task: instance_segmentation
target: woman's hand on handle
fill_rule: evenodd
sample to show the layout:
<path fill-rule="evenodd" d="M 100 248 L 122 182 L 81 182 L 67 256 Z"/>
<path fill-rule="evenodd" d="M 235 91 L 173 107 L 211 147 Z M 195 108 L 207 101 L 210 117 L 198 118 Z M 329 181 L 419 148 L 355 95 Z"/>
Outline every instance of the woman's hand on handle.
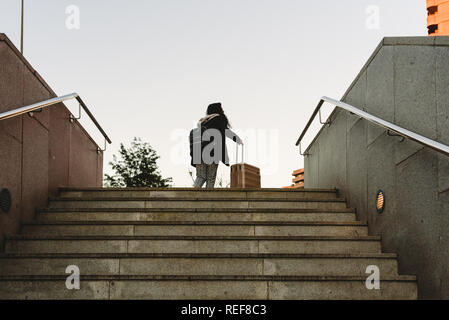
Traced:
<path fill-rule="evenodd" d="M 226 136 L 231 139 L 239 145 L 243 145 L 243 142 L 237 134 L 230 129 L 226 129 L 225 132 Z"/>
<path fill-rule="evenodd" d="M 243 141 L 239 138 L 241 137 L 236 136 L 236 141 L 235 142 L 239 145 L 243 145 Z"/>

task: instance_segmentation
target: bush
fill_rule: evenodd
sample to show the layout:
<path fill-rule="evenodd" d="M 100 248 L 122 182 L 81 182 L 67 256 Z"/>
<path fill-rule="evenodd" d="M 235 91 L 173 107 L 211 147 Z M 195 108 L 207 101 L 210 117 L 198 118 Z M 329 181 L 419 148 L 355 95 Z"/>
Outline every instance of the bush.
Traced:
<path fill-rule="evenodd" d="M 104 185 L 107 187 L 169 187 L 172 182 L 172 178 L 163 178 L 158 170 L 157 161 L 160 158 L 157 154 L 155 150 L 151 147 L 149 143 L 142 142 L 140 138 L 135 137 L 132 142 L 130 148 L 126 148 L 121 142 L 119 152 L 120 158 L 119 160 L 115 154 L 113 157 L 113 161 L 109 163 L 115 172 L 113 176 L 105 174 Z"/>

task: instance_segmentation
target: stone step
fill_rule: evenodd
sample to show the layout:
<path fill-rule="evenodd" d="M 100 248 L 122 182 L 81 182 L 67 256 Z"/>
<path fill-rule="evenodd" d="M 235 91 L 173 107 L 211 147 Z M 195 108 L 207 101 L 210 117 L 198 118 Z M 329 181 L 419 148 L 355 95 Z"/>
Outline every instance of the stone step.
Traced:
<path fill-rule="evenodd" d="M 281 276 L 118 276 L 113 276 L 81 276 L 80 290 L 68 290 L 65 285 L 66 276 L 0 276 L 0 299 L 158 299 L 162 299 L 237 300 L 249 299 L 263 300 L 267 299 L 274 300 L 285 299 L 289 300 L 310 299 L 352 299 L 356 300 L 369 299 L 384 299 L 388 300 L 397 299 L 417 299 L 417 293 L 416 276 L 403 276 L 381 277 L 379 290 L 367 290 L 364 276 L 348 276 L 328 277 L 296 276 L 291 277 Z"/>
<path fill-rule="evenodd" d="M 175 236 L 53 236 L 17 236 L 6 237 L 5 253 L 287 253 L 305 254 L 332 253 L 381 253 L 380 236 L 341 237 L 316 236 L 310 237 L 271 237 L 265 236 L 237 237 L 201 236 L 195 237 Z"/>
<path fill-rule="evenodd" d="M 192 208 L 196 209 L 200 208 L 243 209 L 253 208 L 256 209 L 319 209 L 347 209 L 346 200 L 342 198 L 324 199 L 286 199 L 274 198 L 270 199 L 262 198 L 255 198 L 244 200 L 229 198 L 215 198 L 205 199 L 199 198 L 195 199 L 189 198 L 142 198 L 101 198 L 50 198 L 49 208 Z"/>
<path fill-rule="evenodd" d="M 114 198 L 120 197 L 131 198 L 187 198 L 232 198 L 239 199 L 262 198 L 277 198 L 292 199 L 313 198 L 318 199 L 325 198 L 325 199 L 338 197 L 335 189 L 307 189 L 297 190 L 272 188 L 254 189 L 231 189 L 227 188 L 203 189 L 200 190 L 191 188 L 60 188 L 59 195 L 62 198 L 94 198 L 98 197 L 105 198 L 109 197 Z"/>
<path fill-rule="evenodd" d="M 237 255 L 221 254 L 99 254 L 53 254 L 49 255 L 41 254 L 29 254 L 21 255 L 8 254 L 0 256 L 0 275 L 64 275 L 68 265 L 77 265 L 82 275 L 271 275 L 292 276 L 333 276 L 366 275 L 366 266 L 375 265 L 379 267 L 381 275 L 398 276 L 396 254 L 352 254 L 338 255 L 334 254 L 312 255 L 305 255 L 241 254 Z"/>
<path fill-rule="evenodd" d="M 78 236 L 93 236 L 97 235 L 104 236 L 214 236 L 361 236 L 368 235 L 368 229 L 366 223 L 356 222 L 286 222 L 282 221 L 274 222 L 242 222 L 238 221 L 230 222 L 202 222 L 192 221 L 188 222 L 150 221 L 137 221 L 133 222 L 125 221 L 97 221 L 83 222 L 55 221 L 53 222 L 41 222 L 25 224 L 22 228 L 22 233 L 29 236 L 39 235 L 40 236 L 66 236 L 71 235 Z"/>
<path fill-rule="evenodd" d="M 336 222 L 355 221 L 356 217 L 353 209 L 329 210 L 315 210 L 311 209 L 307 210 L 269 209 L 270 210 L 253 209 L 249 210 L 231 209 L 226 210 L 220 209 L 193 209 L 189 210 L 180 208 L 168 210 L 160 209 L 73 209 L 51 209 L 47 208 L 38 210 L 39 220 L 42 221 L 301 221 L 306 222 L 317 221 L 332 221 Z"/>
<path fill-rule="evenodd" d="M 0 254 L 0 299 L 266 299 L 417 299 L 416 276 L 398 276 L 397 256 L 393 254 L 382 254 L 380 236 L 368 236 L 367 224 L 356 221 L 355 210 L 347 207 L 346 200 L 340 197 L 337 190 L 315 189 L 296 190 L 288 189 L 227 189 L 159 188 L 61 188 L 57 198 L 50 198 L 48 209 L 38 209 L 38 220 L 22 226 L 22 235 L 6 237 L 4 254 Z M 81 273 L 81 290 L 68 290 L 65 285 L 68 275 L 64 272 L 69 265 L 79 266 Z M 365 283 L 367 277 L 366 268 L 373 265 L 380 268 L 381 290 L 367 290 Z"/>

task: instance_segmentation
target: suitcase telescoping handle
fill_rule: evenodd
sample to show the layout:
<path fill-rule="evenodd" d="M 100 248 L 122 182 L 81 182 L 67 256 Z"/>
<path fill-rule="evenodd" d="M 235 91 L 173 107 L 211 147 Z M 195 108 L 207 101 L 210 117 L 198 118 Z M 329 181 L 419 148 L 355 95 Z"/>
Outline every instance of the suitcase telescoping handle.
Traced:
<path fill-rule="evenodd" d="M 244 161 L 244 147 L 243 143 L 241 144 L 242 148 L 242 158 L 241 156 L 242 162 L 241 160 L 240 166 L 242 173 L 242 187 L 243 189 L 246 185 L 245 184 L 245 178 Z M 236 143 L 236 162 L 237 166 L 239 164 L 238 159 L 238 153 L 239 145 L 240 144 Z"/>

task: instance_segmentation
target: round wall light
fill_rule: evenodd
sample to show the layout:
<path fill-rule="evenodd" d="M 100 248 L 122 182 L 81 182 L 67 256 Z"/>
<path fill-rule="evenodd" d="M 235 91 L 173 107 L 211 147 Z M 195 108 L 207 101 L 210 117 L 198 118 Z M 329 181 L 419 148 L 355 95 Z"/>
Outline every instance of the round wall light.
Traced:
<path fill-rule="evenodd" d="M 0 210 L 6 213 L 7 213 L 10 211 L 12 202 L 11 199 L 11 195 L 8 189 L 1 189 L 0 194 Z"/>
<path fill-rule="evenodd" d="M 376 208 L 378 213 L 380 214 L 384 212 L 385 206 L 385 193 L 381 190 L 380 189 L 377 193 L 376 200 Z"/>

